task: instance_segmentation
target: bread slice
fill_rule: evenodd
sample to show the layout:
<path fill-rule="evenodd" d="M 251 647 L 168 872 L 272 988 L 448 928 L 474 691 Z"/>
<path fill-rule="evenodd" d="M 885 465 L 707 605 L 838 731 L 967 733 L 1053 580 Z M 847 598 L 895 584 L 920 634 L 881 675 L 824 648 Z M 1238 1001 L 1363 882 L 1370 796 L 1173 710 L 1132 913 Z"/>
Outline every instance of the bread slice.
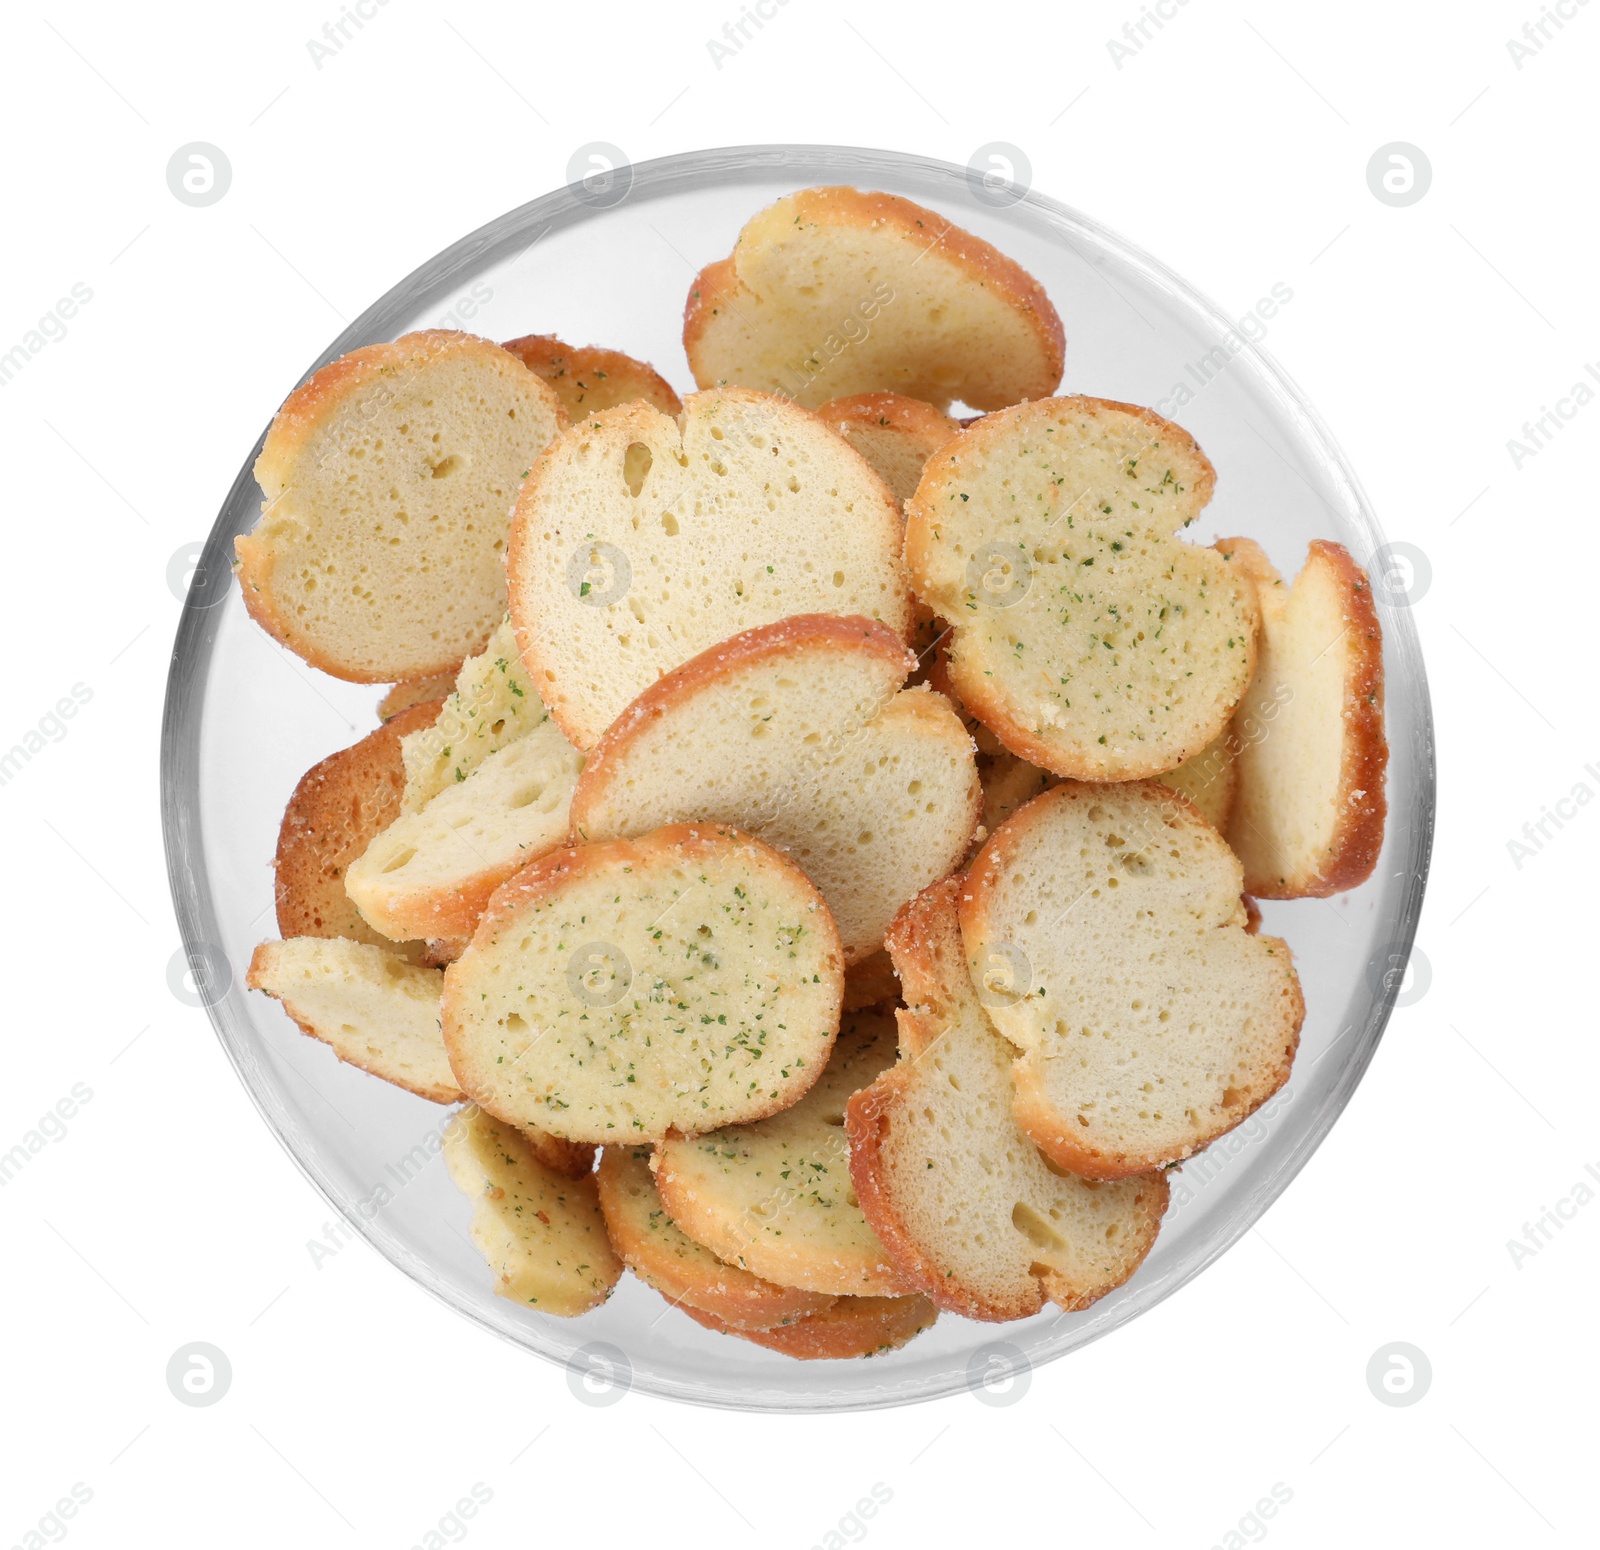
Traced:
<path fill-rule="evenodd" d="M 301 778 L 290 798 L 280 826 L 274 866 L 277 923 L 282 937 L 329 937 L 389 947 L 395 944 L 367 924 L 346 892 L 346 873 L 377 835 L 398 816 L 405 781 L 400 739 L 413 729 L 429 724 L 438 713 L 438 702 L 411 707 L 353 745 L 319 762 Z M 419 944 L 407 944 L 406 957 L 420 957 Z"/>
<path fill-rule="evenodd" d="M 761 841 L 721 825 L 670 826 L 643 837 L 557 851 L 533 863 L 495 893 L 467 950 L 445 971 L 444 1038 L 461 1088 L 497 1117 L 586 1143 L 636 1142 L 759 1119 L 798 1100 L 823 1070 L 838 1024 L 843 975 L 838 936 L 821 896 L 794 866 Z"/>
<path fill-rule="evenodd" d="M 844 1125 L 845 1105 L 851 1094 L 870 1083 L 895 1057 L 894 1021 L 886 1012 L 866 1010 L 846 1016 L 826 1071 L 794 1106 L 761 1121 L 690 1138 L 669 1138 L 657 1148 L 652 1165 L 663 1204 L 678 1227 L 722 1259 L 779 1284 L 831 1295 L 896 1295 L 908 1291 L 860 1209 L 852 1181 Z"/>
<path fill-rule="evenodd" d="M 1239 761 L 1232 747 L 1231 727 L 1199 752 L 1174 769 L 1156 777 L 1163 784 L 1187 797 L 1219 832 L 1226 833 L 1239 785 Z"/>
<path fill-rule="evenodd" d="M 570 1177 L 542 1163 L 530 1139 L 515 1127 L 499 1122 L 476 1106 L 468 1106 L 454 1117 L 442 1135 L 442 1151 L 452 1180 L 473 1205 L 470 1234 L 495 1276 L 495 1293 L 543 1313 L 566 1317 L 577 1316 L 605 1302 L 624 1269 L 609 1242 L 593 1176 Z"/>
<path fill-rule="evenodd" d="M 1061 322 L 1039 283 L 990 244 L 905 198 L 846 187 L 819 187 L 788 195 L 747 221 L 729 258 L 708 265 L 693 281 L 684 317 L 684 345 L 696 382 L 703 388 L 728 383 L 786 395 L 809 408 L 841 396 L 888 389 L 945 410 L 956 399 L 986 411 L 1053 393 L 1060 381 L 1065 343 Z"/>
<path fill-rule="evenodd" d="M 1086 1178 L 1120 1179 L 1181 1160 L 1243 1121 L 1288 1080 L 1305 1006 L 1288 948 L 1280 939 L 1247 933 L 1240 864 L 1216 831 L 1182 795 L 1152 781 L 1111 784 L 1062 783 L 1031 801 L 992 836 L 972 865 L 960 904 L 960 922 L 972 980 L 996 1028 L 1022 1052 L 1013 1071 L 1016 1120 L 1054 1163 Z"/>
<path fill-rule="evenodd" d="M 287 399 L 267 434 L 254 471 L 266 499 L 253 532 L 236 539 L 238 573 L 249 614 L 271 635 L 314 666 L 345 680 L 380 683 L 441 674 L 480 648 L 505 612 L 504 556 L 511 509 L 522 477 L 567 419 L 553 390 L 515 358 L 487 340 L 436 329 L 356 350 L 321 369 Z"/>
<path fill-rule="evenodd" d="M 387 723 L 404 711 L 419 705 L 441 701 L 452 692 L 458 670 L 403 681 L 390 686 L 378 703 L 377 712 L 380 722 Z"/>
<path fill-rule="evenodd" d="M 1234 716 L 1231 739 L 1237 752 L 1238 797 L 1224 831 L 1243 864 L 1246 891 L 1263 898 L 1323 897 L 1358 886 L 1370 877 L 1381 849 L 1386 816 L 1385 781 L 1388 753 L 1384 724 L 1381 630 L 1368 578 L 1342 545 L 1316 540 L 1293 587 L 1286 587 L 1256 543 L 1237 538 L 1217 545 L 1256 583 L 1262 612 L 1262 644 L 1255 678 Z"/>
<path fill-rule="evenodd" d="M 900 983 L 888 953 L 881 949 L 850 967 L 845 974 L 843 1011 L 849 1013 L 868 1007 L 879 1007 L 898 1002 L 900 995 Z"/>
<path fill-rule="evenodd" d="M 635 1274 L 674 1303 L 712 1314 L 737 1330 L 763 1330 L 814 1314 L 830 1306 L 834 1298 L 776 1285 L 722 1260 L 683 1233 L 673 1222 L 661 1202 L 649 1165 L 650 1147 L 615 1145 L 605 1147 L 597 1175 L 600 1203 L 614 1249 Z"/>
<path fill-rule="evenodd" d="M 465 780 L 474 769 L 495 752 L 547 723 L 550 716 L 518 654 L 515 633 L 508 618 L 501 623 L 482 651 L 463 662 L 455 681 L 455 688 L 445 700 L 431 726 L 410 732 L 401 743 L 406 776 L 402 807 L 405 812 L 418 812 L 441 792 Z"/>
<path fill-rule="evenodd" d="M 641 399 L 668 415 L 677 415 L 683 406 L 676 392 L 654 368 L 619 351 L 598 347 L 570 347 L 552 335 L 527 335 L 506 342 L 502 347 L 522 361 L 527 368 L 546 381 L 554 390 L 572 422 L 623 403 Z"/>
<path fill-rule="evenodd" d="M 858 450 L 902 506 L 916 492 L 928 459 L 961 430 L 960 424 L 927 402 L 892 392 L 870 392 L 830 400 L 816 408 L 815 415 Z"/>
<path fill-rule="evenodd" d="M 1012 1113 L 1014 1048 L 995 1032 L 969 978 L 957 916 L 962 880 L 950 879 L 930 887 L 901 912 L 889 934 L 890 949 L 904 985 L 907 1007 L 898 1013 L 900 1060 L 849 1100 L 846 1119 L 851 1170 L 862 1209 L 903 1278 L 945 1309 L 968 1317 L 994 1321 L 1029 1317 L 1048 1300 L 1067 1311 L 1080 1311 L 1129 1279 L 1150 1251 L 1168 1201 L 1167 1180 L 1159 1171 L 1116 1182 L 1091 1183 L 1050 1164 L 1018 1127 Z"/>
<path fill-rule="evenodd" d="M 1224 729 L 1253 672 L 1257 613 L 1253 590 L 1219 554 L 1176 536 L 1208 502 L 1215 479 L 1210 464 L 1188 433 L 1144 408 L 1078 397 L 1045 400 L 986 416 L 936 457 L 907 508 L 906 559 L 920 598 L 952 626 L 946 645 L 950 678 L 962 702 L 1016 755 L 1057 774 L 1085 781 L 1135 779 L 1164 773 L 1200 751 Z"/>
<path fill-rule="evenodd" d="M 840 1297 L 822 1312 L 764 1330 L 740 1329 L 706 1311 L 684 1305 L 683 1311 L 695 1322 L 716 1332 L 729 1334 L 799 1360 L 852 1359 L 878 1355 L 901 1347 L 936 1321 L 938 1310 L 927 1298 L 916 1295 L 891 1297 Z"/>
<path fill-rule="evenodd" d="M 345 886 L 370 926 L 393 938 L 460 939 L 471 935 L 493 891 L 531 861 L 564 843 L 568 830 L 569 806 L 583 760 L 552 721 L 547 722 L 490 755 L 460 784 L 443 789 L 421 812 L 401 814 L 349 868 Z"/>
<path fill-rule="evenodd" d="M 810 415 L 781 400 L 736 389 L 691 395 L 678 422 L 639 402 L 589 417 L 549 449 L 523 487 L 514 521 L 508 575 L 518 642 L 539 691 L 573 743 L 586 751 L 639 693 L 661 676 L 728 636 L 798 614 L 822 613 L 878 619 L 903 638 L 910 628 L 910 602 L 900 558 L 902 519 L 893 498 L 862 457 Z"/>
<path fill-rule="evenodd" d="M 915 660 L 891 631 L 869 620 L 810 614 L 748 631 L 695 657 L 642 692 L 594 746 L 572 800 L 573 833 L 589 841 L 641 834 L 668 823 L 700 819 L 737 824 L 781 850 L 817 884 L 838 926 L 847 965 L 874 953 L 900 904 L 960 863 L 976 826 L 980 794 L 971 743 L 948 701 L 926 689 L 900 690 Z"/>
<path fill-rule="evenodd" d="M 443 972 L 407 962 L 391 949 L 354 941 L 304 936 L 259 944 L 252 957 L 246 984 L 277 999 L 304 1033 L 329 1045 L 340 1060 L 436 1103 L 458 1102 L 462 1095 L 449 1066 L 439 1025 Z"/>

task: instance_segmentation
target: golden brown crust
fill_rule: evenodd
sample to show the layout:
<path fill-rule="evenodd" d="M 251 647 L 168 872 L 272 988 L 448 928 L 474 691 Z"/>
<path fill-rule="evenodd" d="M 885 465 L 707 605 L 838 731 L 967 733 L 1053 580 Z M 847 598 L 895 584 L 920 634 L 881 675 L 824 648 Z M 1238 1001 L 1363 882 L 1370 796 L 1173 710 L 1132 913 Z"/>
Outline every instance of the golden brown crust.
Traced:
<path fill-rule="evenodd" d="M 418 961 L 427 966 L 442 968 L 457 960 L 468 944 L 468 939 L 430 939 L 424 942 Z"/>
<path fill-rule="evenodd" d="M 396 945 L 367 925 L 345 891 L 344 874 L 378 834 L 399 816 L 405 777 L 399 739 L 434 721 L 442 702 L 434 700 L 401 712 L 357 743 L 322 760 L 301 778 L 288 802 L 280 827 L 275 860 L 276 917 L 281 937 L 309 936 L 347 939 L 384 947 Z"/>
<path fill-rule="evenodd" d="M 925 1297 L 845 1297 L 820 1313 L 767 1330 L 739 1330 L 709 1313 L 684 1305 L 683 1312 L 705 1328 L 738 1337 L 799 1360 L 855 1359 L 898 1348 L 935 1322 L 938 1309 Z"/>
<path fill-rule="evenodd" d="M 650 365 L 616 350 L 593 346 L 571 347 L 552 335 L 535 334 L 504 342 L 502 347 L 552 386 L 572 419 L 636 398 L 643 399 L 670 416 L 681 412 L 681 400 L 668 382 Z"/>
<path fill-rule="evenodd" d="M 924 442 L 930 455 L 961 431 L 960 424 L 927 402 L 887 390 L 845 396 L 830 400 L 811 411 L 841 435 L 856 429 L 897 431 Z"/>
<path fill-rule="evenodd" d="M 380 722 L 389 722 L 402 712 L 418 705 L 442 700 L 453 691 L 459 667 L 453 670 L 424 678 L 402 681 L 391 686 L 378 704 L 377 711 Z"/>
<path fill-rule="evenodd" d="M 571 832 L 575 844 L 582 840 L 587 813 L 605 794 L 617 767 L 654 724 L 736 672 L 753 665 L 790 656 L 800 650 L 831 648 L 844 653 L 874 652 L 903 679 L 914 669 L 916 659 L 894 631 L 866 617 L 806 614 L 748 630 L 702 652 L 655 681 L 630 704 L 589 751 L 571 803 Z"/>
<path fill-rule="evenodd" d="M 845 974 L 843 1013 L 892 1004 L 900 999 L 900 983 L 888 952 L 881 950 L 850 966 Z"/>

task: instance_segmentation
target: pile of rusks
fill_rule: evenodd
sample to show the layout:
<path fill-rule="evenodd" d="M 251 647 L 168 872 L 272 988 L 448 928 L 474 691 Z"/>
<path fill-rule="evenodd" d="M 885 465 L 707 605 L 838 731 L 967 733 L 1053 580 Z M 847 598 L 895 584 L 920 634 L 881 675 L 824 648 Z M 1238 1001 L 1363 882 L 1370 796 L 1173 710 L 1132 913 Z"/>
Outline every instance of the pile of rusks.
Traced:
<path fill-rule="evenodd" d="M 284 646 L 338 679 L 388 685 L 378 730 L 307 772 L 287 805 L 275 860 L 279 940 L 257 949 L 248 980 L 347 1062 L 458 1112 L 443 1146 L 498 1292 L 544 1314 L 576 1316 L 606 1300 L 626 1266 L 698 1323 L 803 1359 L 858 1356 L 903 1345 L 945 1310 L 987 1321 L 1084 1308 L 1131 1277 L 1153 1244 L 1168 1201 L 1167 1171 L 1246 1119 L 1289 1078 L 1305 1007 L 1289 948 L 1259 932 L 1251 898 L 1321 897 L 1364 881 L 1383 840 L 1385 759 L 1379 628 L 1365 576 L 1339 544 L 1316 542 L 1291 586 L 1248 538 L 1202 546 L 1181 536 L 1211 499 L 1215 471 L 1191 435 L 1144 407 L 1061 395 L 1064 329 L 1038 282 L 987 243 L 897 196 L 817 187 L 762 210 L 691 285 L 682 336 L 697 392 L 682 402 L 654 368 L 611 350 L 429 330 L 358 350 L 315 373 L 281 408 L 255 468 L 266 502 L 236 561 L 249 613 Z"/>

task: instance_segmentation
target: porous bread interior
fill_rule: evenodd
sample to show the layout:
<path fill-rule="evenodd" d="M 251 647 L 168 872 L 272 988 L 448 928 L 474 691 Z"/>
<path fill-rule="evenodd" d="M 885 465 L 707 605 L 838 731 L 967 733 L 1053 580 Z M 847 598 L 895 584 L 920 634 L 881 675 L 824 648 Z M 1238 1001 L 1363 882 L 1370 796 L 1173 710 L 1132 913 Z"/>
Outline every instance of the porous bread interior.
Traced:
<path fill-rule="evenodd" d="M 507 341 L 502 346 L 552 387 L 572 420 L 639 398 L 668 414 L 678 414 L 682 404 L 677 394 L 653 367 L 619 351 L 595 346 L 570 347 L 552 335 L 530 335 Z"/>
<path fill-rule="evenodd" d="M 657 1150 L 653 1165 L 662 1199 L 680 1228 L 724 1259 L 776 1283 L 834 1295 L 893 1295 L 906 1289 L 862 1213 L 850 1172 L 844 1122 L 846 1101 L 895 1060 L 896 1046 L 893 1019 L 883 1011 L 865 1010 L 845 1017 L 826 1071 L 795 1105 L 756 1124 L 725 1128 L 698 1137 L 666 1140 Z"/>
<path fill-rule="evenodd" d="M 494 1114 L 574 1140 L 598 1143 L 660 1139 L 670 1130 L 692 1133 L 763 1115 L 794 1100 L 822 1068 L 836 1028 L 842 975 L 835 932 L 819 897 L 799 873 L 766 847 L 705 828 L 700 843 L 680 845 L 674 833 L 555 853 L 502 887 L 466 951 L 446 972 L 446 1042 L 462 1089 Z"/>
<path fill-rule="evenodd" d="M 545 1313 L 569 1318 L 603 1304 L 623 1269 L 607 1237 L 593 1176 L 567 1177 L 540 1162 L 530 1141 L 518 1130 L 471 1105 L 456 1114 L 442 1135 L 442 1150 L 451 1179 L 472 1204 L 471 1237 L 493 1272 L 495 1294 Z"/>
<path fill-rule="evenodd" d="M 1225 832 L 1238 790 L 1240 773 L 1239 762 L 1230 733 L 1225 731 L 1199 752 L 1174 769 L 1156 777 L 1162 783 L 1186 796 L 1219 832 Z M 1253 683 L 1259 680 L 1262 657 L 1258 654 L 1256 675 Z M 1247 691 L 1241 706 L 1249 703 L 1251 691 Z"/>
<path fill-rule="evenodd" d="M 575 745 L 587 750 L 642 689 L 701 651 L 749 628 L 807 612 L 874 618 L 904 638 L 910 627 L 910 600 L 900 559 L 902 520 L 894 499 L 861 457 L 807 413 L 776 399 L 734 391 L 693 395 L 678 423 L 641 403 L 586 419 L 555 444 L 523 488 L 515 518 L 509 575 L 512 610 L 523 652 L 539 691 Z"/>
<path fill-rule="evenodd" d="M 816 413 L 861 454 L 901 505 L 916 491 L 928 458 L 961 429 L 960 425 L 927 405 L 902 399 L 898 394 L 874 394 L 823 404 Z M 873 399 L 884 399 L 883 413 L 875 416 L 852 412 L 857 404 L 869 409 Z"/>

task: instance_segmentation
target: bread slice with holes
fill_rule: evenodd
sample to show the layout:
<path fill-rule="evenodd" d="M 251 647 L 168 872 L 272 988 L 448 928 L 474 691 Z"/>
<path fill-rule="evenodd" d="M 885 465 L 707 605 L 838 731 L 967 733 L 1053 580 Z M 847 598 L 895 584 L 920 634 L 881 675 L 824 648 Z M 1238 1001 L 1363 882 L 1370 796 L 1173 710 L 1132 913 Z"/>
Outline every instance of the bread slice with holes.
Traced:
<path fill-rule="evenodd" d="M 570 1177 L 541 1161 L 533 1143 L 518 1128 L 498 1121 L 474 1105 L 459 1111 L 442 1135 L 443 1153 L 451 1179 L 472 1204 L 470 1235 L 494 1274 L 494 1293 L 542 1313 L 571 1318 L 603 1304 L 622 1275 L 623 1265 L 609 1243 L 593 1176 Z"/>
<path fill-rule="evenodd" d="M 505 612 L 504 557 L 511 509 L 523 476 L 568 420 L 553 389 L 497 344 L 461 333 L 433 329 L 357 350 L 324 367 L 288 398 L 269 429 L 254 471 L 265 498 L 257 527 L 236 539 L 239 579 L 250 615 L 280 642 L 322 671 L 354 682 L 383 683 L 444 673 L 481 647 Z"/>
<path fill-rule="evenodd" d="M 678 422 L 639 402 L 590 417 L 550 448 L 524 486 L 515 515 L 508 571 L 511 607 L 521 651 L 540 693 L 575 746 L 588 750 L 631 701 L 658 678 L 731 635 L 798 614 L 824 613 L 877 619 L 904 639 L 910 627 L 910 601 L 900 560 L 902 520 L 893 497 L 858 453 L 795 405 L 756 393 L 730 390 L 691 395 Z"/>
<path fill-rule="evenodd" d="M 1243 538 L 1218 544 L 1257 585 L 1262 615 L 1262 644 L 1255 678 L 1234 716 L 1232 731 L 1239 790 L 1224 831 L 1243 865 L 1246 891 L 1264 899 L 1323 897 L 1358 886 L 1371 876 L 1381 848 L 1386 817 L 1385 781 L 1388 752 L 1384 727 L 1382 635 L 1368 578 L 1341 544 L 1316 540 L 1293 587 L 1285 585 L 1258 544 Z"/>
<path fill-rule="evenodd" d="M 662 1204 L 649 1165 L 650 1147 L 613 1145 L 604 1149 L 597 1175 L 600 1202 L 612 1244 L 629 1269 L 674 1304 L 705 1312 L 740 1330 L 764 1330 L 821 1312 L 834 1302 L 832 1297 L 779 1286 L 722 1260 L 679 1230 Z"/>
<path fill-rule="evenodd" d="M 1221 555 L 1177 536 L 1208 502 L 1214 481 L 1211 465 L 1189 434 L 1145 408 L 1075 396 L 1031 403 L 983 418 L 937 455 L 907 509 L 906 558 L 918 595 L 952 627 L 946 643 L 950 679 L 963 704 L 1014 754 L 1059 775 L 1090 782 L 1162 775 L 1200 751 L 1223 731 L 1253 672 L 1257 613 L 1254 590 Z"/>
<path fill-rule="evenodd" d="M 845 1017 L 827 1070 L 795 1105 L 762 1121 L 688 1138 L 670 1138 L 657 1147 L 652 1164 L 663 1204 L 678 1227 L 722 1259 L 779 1284 L 831 1295 L 897 1295 L 908 1290 L 861 1211 L 851 1177 L 844 1121 L 846 1103 L 852 1094 L 871 1083 L 895 1058 L 895 1023 L 887 1012 L 865 1010 Z"/>
<path fill-rule="evenodd" d="M 1085 1308 L 1132 1277 L 1155 1241 L 1168 1198 L 1167 1180 L 1159 1171 L 1116 1182 L 1090 1182 L 1051 1164 L 1020 1129 L 1012 1113 L 1014 1048 L 994 1030 L 969 978 L 957 915 L 962 879 L 951 879 L 931 886 L 900 913 L 888 937 L 908 1005 L 898 1013 L 899 1061 L 849 1100 L 846 1120 L 851 1171 L 863 1212 L 904 1280 L 927 1294 L 939 1307 L 972 1318 L 997 1321 L 1029 1317 L 1049 1301 L 1069 1312 Z"/>
<path fill-rule="evenodd" d="M 491 754 L 462 782 L 440 791 L 420 812 L 400 814 L 347 870 L 346 889 L 369 926 L 393 938 L 456 939 L 470 937 L 494 890 L 536 858 L 561 845 L 567 838 L 570 802 L 584 760 L 550 720 Z"/>
<path fill-rule="evenodd" d="M 683 407 L 677 393 L 654 368 L 621 352 L 599 347 L 571 347 L 551 335 L 527 335 L 506 342 L 503 347 L 552 387 L 572 422 L 620 404 L 642 399 L 667 415 L 676 415 Z"/>
<path fill-rule="evenodd" d="M 763 1330 L 742 1329 L 711 1313 L 685 1305 L 682 1310 L 697 1324 L 716 1332 L 729 1334 L 798 1360 L 840 1360 L 865 1358 L 898 1349 L 935 1322 L 939 1311 L 926 1297 L 916 1295 L 889 1297 L 840 1297 L 819 1313 Z"/>
<path fill-rule="evenodd" d="M 960 904 L 960 923 L 972 981 L 996 1028 L 1021 1051 L 1013 1072 L 1016 1118 L 1025 1132 L 1057 1165 L 1090 1179 L 1120 1179 L 1184 1159 L 1244 1120 L 1285 1084 L 1305 1014 L 1300 985 L 1284 941 L 1248 933 L 1241 866 L 1221 836 L 1181 794 L 1151 780 L 1116 784 L 1062 783 L 1036 798 L 993 834 L 972 865 Z"/>
<path fill-rule="evenodd" d="M 394 950 L 365 943 L 317 937 L 299 937 L 262 943 L 253 953 L 246 984 L 276 998 L 304 1033 L 330 1046 L 339 1059 L 430 1101 L 451 1104 L 462 1097 L 447 1058 L 439 1024 L 443 972 L 404 961 Z"/>
<path fill-rule="evenodd" d="M 301 778 L 289 800 L 280 826 L 274 866 L 277 923 L 282 936 L 340 938 L 391 947 L 394 943 L 366 923 L 346 892 L 346 874 L 374 839 L 398 816 L 405 781 L 400 742 L 408 732 L 431 723 L 438 712 L 438 701 L 405 710 L 355 744 L 319 762 Z M 403 951 L 408 958 L 420 957 L 420 943 L 408 943 Z"/>
<path fill-rule="evenodd" d="M 843 973 L 838 935 L 820 894 L 794 865 L 757 839 L 723 825 L 672 825 L 645 836 L 557 851 L 533 863 L 495 893 L 466 951 L 446 971 L 442 1019 L 451 1065 L 464 1091 L 494 1115 L 579 1142 L 637 1142 L 759 1119 L 797 1101 L 823 1070 L 837 1030 Z"/>
<path fill-rule="evenodd" d="M 440 704 L 453 690 L 457 674 L 453 671 L 403 681 L 390 686 L 378 703 L 377 712 L 380 722 L 386 724 L 403 712 L 425 704 Z"/>
<path fill-rule="evenodd" d="M 954 399 L 988 411 L 1055 392 L 1061 378 L 1065 340 L 1060 320 L 1039 282 L 993 246 L 937 213 L 898 196 L 835 186 L 807 189 L 784 197 L 747 221 L 729 257 L 706 266 L 692 283 L 684 318 L 684 345 L 696 382 L 703 388 L 730 383 L 788 396 L 808 408 L 842 396 L 888 390 L 946 409 Z"/>
<path fill-rule="evenodd" d="M 731 823 L 758 835 L 790 858 L 819 887 L 838 927 L 847 965 L 873 954 L 901 903 L 960 863 L 976 826 L 980 793 L 970 740 L 948 701 L 926 689 L 900 688 L 916 661 L 894 633 L 871 620 L 808 614 L 745 632 L 699 655 L 651 685 L 621 714 L 591 751 L 571 804 L 574 836 L 591 841 L 645 833 L 664 824 L 699 819 Z"/>
<path fill-rule="evenodd" d="M 500 624 L 482 651 L 465 660 L 456 676 L 454 689 L 446 698 L 431 726 L 410 730 L 401 743 L 406 779 L 401 808 L 406 812 L 418 812 L 440 793 L 459 783 L 495 752 L 549 722 L 549 713 L 520 658 L 509 617 Z"/>

